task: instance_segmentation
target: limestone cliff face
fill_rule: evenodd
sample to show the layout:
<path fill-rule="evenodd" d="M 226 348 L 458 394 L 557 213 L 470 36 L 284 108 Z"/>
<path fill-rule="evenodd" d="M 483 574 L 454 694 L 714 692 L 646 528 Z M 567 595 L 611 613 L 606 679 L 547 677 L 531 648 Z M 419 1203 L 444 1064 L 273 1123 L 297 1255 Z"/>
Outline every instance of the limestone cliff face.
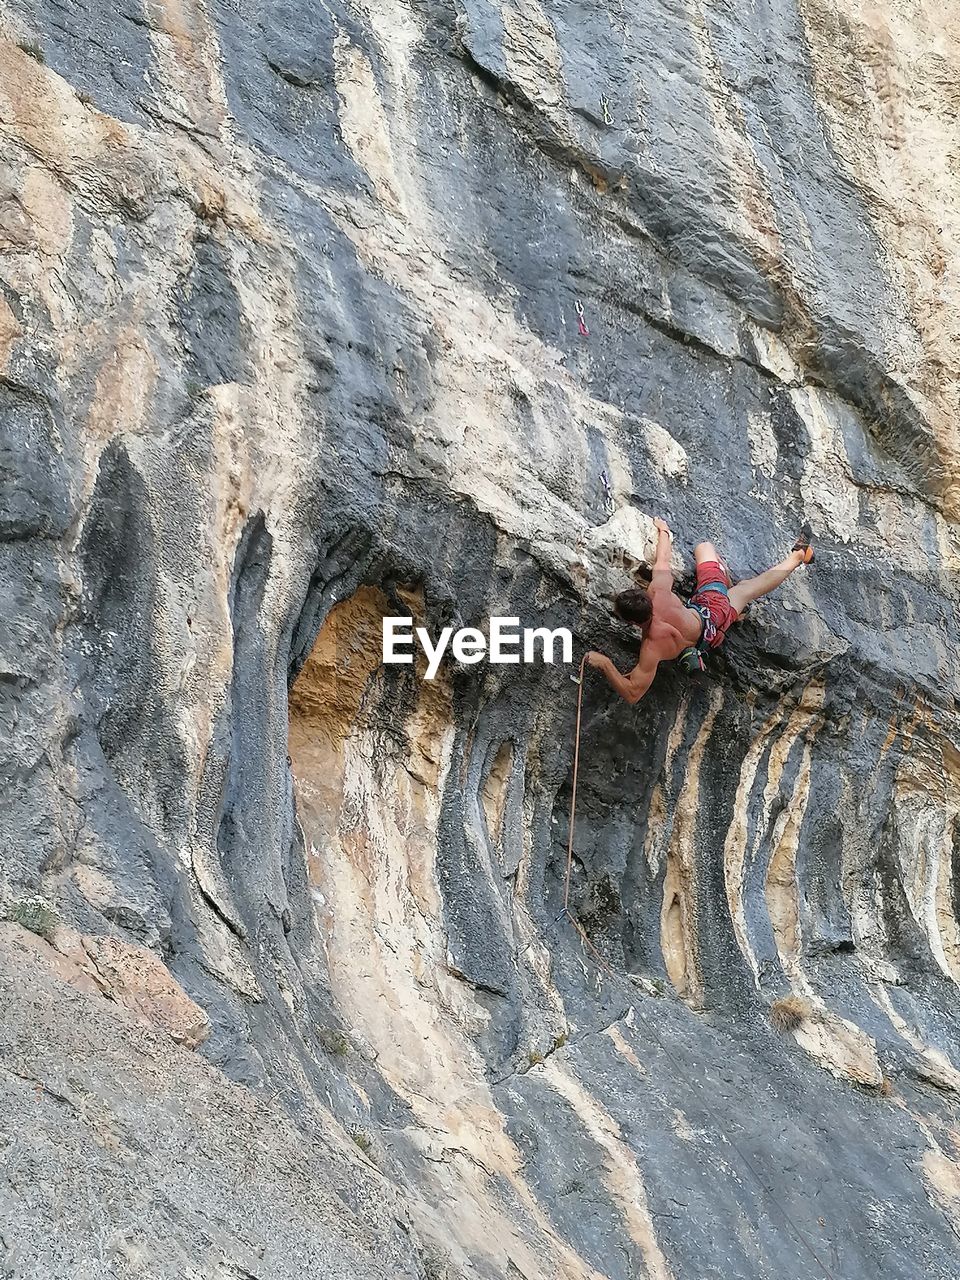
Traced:
<path fill-rule="evenodd" d="M 960 293 L 960 7 L 772 0 L 752 5 L 544 0 L 240 0 L 5 0 L 0 12 L 0 777 L 3 790 L 0 1072 L 4 1112 L 0 1225 L 5 1274 L 21 1277 L 356 1277 L 957 1278 L 960 1224 L 960 734 L 958 660 Z M 675 527 L 678 572 L 700 535 L 716 539 L 739 577 L 778 559 L 805 517 L 819 534 L 817 564 L 750 612 L 702 683 L 666 671 L 636 710 L 588 681 L 571 900 L 592 947 L 558 914 L 562 905 L 576 690 L 567 667 L 445 667 L 439 680 L 380 664 L 380 618 L 407 612 L 432 629 L 506 613 L 631 659 L 607 602 L 649 555 L 656 514 Z"/>

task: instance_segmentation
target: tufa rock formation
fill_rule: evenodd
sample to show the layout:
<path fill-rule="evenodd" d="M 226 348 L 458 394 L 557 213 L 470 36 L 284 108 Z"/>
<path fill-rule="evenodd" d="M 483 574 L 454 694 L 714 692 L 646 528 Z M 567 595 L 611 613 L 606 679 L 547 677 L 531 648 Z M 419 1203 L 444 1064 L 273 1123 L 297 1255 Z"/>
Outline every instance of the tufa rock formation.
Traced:
<path fill-rule="evenodd" d="M 960 718 L 958 714 L 960 7 L 775 0 L 757 6 L 533 0 L 327 0 L 322 4 L 212 0 L 7 0 L 0 9 L 0 889 L 9 923 L 0 934 L 0 1271 L 19 1280 L 361 1277 L 956 1280 L 960 1226 Z M 636 710 L 588 678 L 571 901 L 591 946 L 561 917 L 576 699 L 569 667 L 446 666 L 437 682 L 380 662 L 380 618 L 402 612 L 433 630 L 516 614 L 526 626 L 564 626 L 627 665 L 636 646 L 611 618 L 609 599 L 647 559 L 656 514 L 676 528 L 678 572 L 698 536 L 714 537 L 740 577 L 780 557 L 805 517 L 818 533 L 818 560 L 738 625 L 705 682 L 666 671 Z"/>

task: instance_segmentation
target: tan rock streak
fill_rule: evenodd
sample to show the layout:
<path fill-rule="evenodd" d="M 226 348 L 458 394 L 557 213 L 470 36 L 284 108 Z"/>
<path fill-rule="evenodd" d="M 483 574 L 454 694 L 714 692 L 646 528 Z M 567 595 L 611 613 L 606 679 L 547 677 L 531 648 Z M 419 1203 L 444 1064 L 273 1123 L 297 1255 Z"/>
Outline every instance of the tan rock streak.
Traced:
<path fill-rule="evenodd" d="M 561 55 L 553 28 L 539 0 L 504 0 L 500 10 L 505 32 L 504 53 L 510 79 L 536 104 L 546 108 L 558 108 L 563 102 L 563 88 Z"/>
<path fill-rule="evenodd" d="M 724 845 L 724 879 L 729 909 L 736 939 L 754 974 L 755 981 L 759 981 L 757 961 L 747 931 L 743 899 L 743 882 L 749 830 L 748 825 L 747 807 L 755 782 L 760 760 L 768 744 L 770 736 L 785 714 L 782 704 L 778 706 L 756 734 L 745 756 L 741 767 L 732 818 Z"/>
<path fill-rule="evenodd" d="M 485 1255 L 504 1272 L 511 1261 L 526 1275 L 549 1272 L 574 1280 L 592 1276 L 591 1269 L 557 1236 L 522 1175 L 523 1158 L 506 1133 L 504 1119 L 490 1091 L 474 1039 L 490 1017 L 469 986 L 449 974 L 435 866 L 440 803 L 453 741 L 452 711 L 444 681 L 417 682 L 418 699 L 405 724 L 410 754 L 386 761 L 378 749 L 375 726 L 366 724 L 363 709 L 380 663 L 380 620 L 389 603 L 377 590 L 363 588 L 331 609 L 290 697 L 290 751 L 318 924 L 335 997 L 351 1033 L 376 1056 L 378 1070 L 408 1105 L 444 1164 L 437 1201 L 457 1200 L 456 1223 L 440 1222 L 428 1199 L 422 1211 L 442 1236 L 449 1230 L 468 1253 Z M 505 1178 L 515 1198 L 515 1210 L 505 1207 L 490 1178 Z M 407 596 L 415 613 L 419 597 Z"/>
<path fill-rule="evenodd" d="M 219 49 L 203 0 L 142 0 L 150 28 L 155 60 L 165 89 L 170 122 L 213 137 L 219 137 L 227 121 L 226 95 L 222 80 Z"/>
<path fill-rule="evenodd" d="M 22 329 L 5 299 L 0 295 L 0 374 L 6 369 L 13 349 L 17 340 L 22 334 Z"/>
<path fill-rule="evenodd" d="M 629 1234 L 641 1251 L 646 1268 L 646 1274 L 654 1280 L 672 1280 L 672 1272 L 658 1242 L 641 1171 L 635 1156 L 625 1142 L 615 1120 L 580 1082 L 571 1071 L 565 1070 L 554 1055 L 541 1068 L 549 1085 L 566 1100 L 582 1122 L 587 1133 L 602 1149 L 605 1156 L 604 1183 L 616 1203 L 620 1205 Z"/>
<path fill-rule="evenodd" d="M 701 765 L 723 698 L 721 689 L 711 687 L 709 710 L 687 754 L 684 778 L 674 806 L 672 832 L 667 854 L 661 913 L 661 948 L 668 976 L 679 994 L 696 1006 L 703 1002 L 703 983 L 698 954 L 699 943 L 697 930 L 698 852 L 696 837 L 699 814 L 699 778 Z"/>
<path fill-rule="evenodd" d="M 159 957 L 150 950 L 115 937 L 81 935 L 69 927 L 58 926 L 50 943 L 15 924 L 0 924 L 0 948 L 13 947 L 34 952 L 52 972 L 78 990 L 113 1000 L 142 1019 L 160 1028 L 176 1042 L 188 1048 L 197 1048 L 210 1034 L 210 1022 L 206 1012 L 186 994 Z"/>
<path fill-rule="evenodd" d="M 839 7 L 816 0 L 803 0 L 801 6 L 812 56 L 818 98 L 839 155 L 868 202 L 875 229 L 886 249 L 886 264 L 903 301 L 904 317 L 916 332 L 912 337 L 896 315 L 887 319 L 890 357 L 931 423 L 950 476 L 944 504 L 955 518 L 960 501 L 960 479 L 954 461 L 960 446 L 957 423 L 960 419 L 960 273 L 960 175 L 955 90 L 960 78 L 960 5 L 950 0 L 935 10 L 921 0 L 899 0 L 881 5 L 875 0 L 843 0 Z"/>
<path fill-rule="evenodd" d="M 382 619 L 390 613 L 389 602 L 379 590 L 362 587 L 351 597 L 334 605 L 327 617 L 307 660 L 291 691 L 290 712 L 292 720 L 315 740 L 322 739 L 335 744 L 342 743 L 358 724 L 360 708 L 370 680 L 382 663 Z"/>
<path fill-rule="evenodd" d="M 950 742 L 921 730 L 907 740 L 895 783 L 897 840 L 895 850 L 903 886 L 913 917 L 926 936 L 939 967 L 955 982 L 960 983 L 960 931 L 953 905 L 954 844 L 960 818 L 960 752 Z"/>
<path fill-rule="evenodd" d="M 764 792 L 763 826 L 766 827 L 773 802 L 782 792 L 783 773 L 794 744 L 801 732 L 806 735 L 797 778 L 789 800 L 778 818 L 771 836 L 771 853 L 765 883 L 765 894 L 771 927 L 785 972 L 793 973 L 800 964 L 801 929 L 796 857 L 801 826 L 809 798 L 812 748 L 817 726 L 817 717 L 823 706 L 826 688 L 821 680 L 816 680 L 807 685 L 782 734 L 778 735 L 771 746 L 768 768 L 768 777 Z"/>

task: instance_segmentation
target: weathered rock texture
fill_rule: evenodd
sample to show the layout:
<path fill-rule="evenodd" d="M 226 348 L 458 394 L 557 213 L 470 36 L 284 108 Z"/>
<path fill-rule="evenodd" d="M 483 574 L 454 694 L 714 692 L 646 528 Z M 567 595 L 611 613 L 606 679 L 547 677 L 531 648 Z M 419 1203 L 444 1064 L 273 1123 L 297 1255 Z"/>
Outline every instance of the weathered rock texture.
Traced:
<path fill-rule="evenodd" d="M 960 11 L 956 3 L 766 0 L 754 5 L 558 0 L 181 0 L 3 0 L 0 48 L 0 754 L 4 898 L 11 913 L 39 893 L 63 924 L 43 942 L 12 927 L 0 938 L 3 1275 L 22 1277 L 364 1277 L 949 1278 L 960 1276 L 960 1021 L 960 734 L 958 730 Z M 588 683 L 572 902 L 602 965 L 560 912 L 576 700 L 569 668 L 447 667 L 438 682 L 379 664 L 380 617 L 410 611 L 432 628 L 511 613 L 631 658 L 607 602 L 647 555 L 654 514 L 678 529 L 677 564 L 703 533 L 719 541 L 738 575 L 778 558 L 805 516 L 819 533 L 818 564 L 750 613 L 702 685 L 667 671 L 635 711 Z M 66 939 L 83 936 L 86 959 L 125 999 L 76 980 Z"/>

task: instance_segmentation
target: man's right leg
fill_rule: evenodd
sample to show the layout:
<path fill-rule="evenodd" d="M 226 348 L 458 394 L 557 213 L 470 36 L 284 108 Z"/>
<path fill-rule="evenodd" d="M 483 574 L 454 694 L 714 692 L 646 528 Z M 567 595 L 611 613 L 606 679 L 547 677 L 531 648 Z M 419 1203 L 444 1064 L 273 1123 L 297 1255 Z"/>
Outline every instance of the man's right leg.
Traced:
<path fill-rule="evenodd" d="M 793 551 L 779 564 L 752 578 L 741 581 L 729 589 L 728 596 L 731 605 L 739 615 L 753 601 L 771 592 L 780 586 L 798 567 L 805 562 L 806 554 L 804 550 Z"/>
<path fill-rule="evenodd" d="M 701 571 L 701 566 L 713 563 L 719 565 L 721 571 L 719 579 L 729 584 L 729 571 L 725 563 L 721 558 L 714 544 L 708 541 L 702 541 L 694 547 L 694 557 L 697 568 L 697 579 L 698 587 L 708 580 Z"/>

